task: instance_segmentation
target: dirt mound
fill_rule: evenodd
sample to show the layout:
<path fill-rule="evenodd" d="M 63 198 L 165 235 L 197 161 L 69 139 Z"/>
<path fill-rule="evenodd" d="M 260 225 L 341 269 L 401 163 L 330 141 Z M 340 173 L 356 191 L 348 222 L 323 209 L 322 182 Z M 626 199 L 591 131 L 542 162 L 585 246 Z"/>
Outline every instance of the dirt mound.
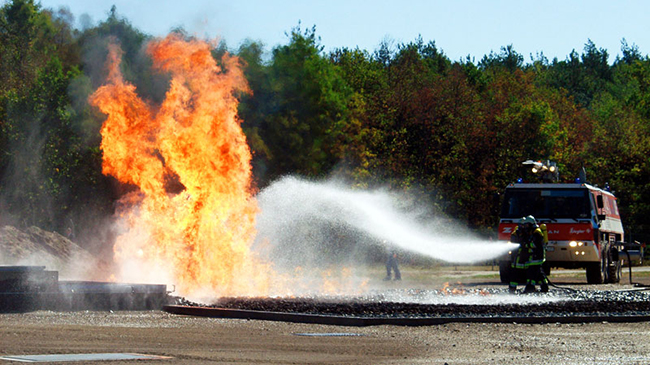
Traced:
<path fill-rule="evenodd" d="M 33 226 L 22 231 L 12 226 L 5 226 L 0 228 L 0 265 L 32 265 L 45 266 L 49 270 L 58 270 L 61 277 L 72 279 L 95 279 L 102 270 L 106 274 L 107 263 L 98 259 L 74 242 L 56 232 L 49 232 Z"/>

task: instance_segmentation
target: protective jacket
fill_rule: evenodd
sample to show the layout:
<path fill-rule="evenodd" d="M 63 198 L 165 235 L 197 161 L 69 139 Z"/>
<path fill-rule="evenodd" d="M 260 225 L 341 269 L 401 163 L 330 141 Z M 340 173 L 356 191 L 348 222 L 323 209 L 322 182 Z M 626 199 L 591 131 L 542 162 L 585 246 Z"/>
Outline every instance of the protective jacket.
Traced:
<path fill-rule="evenodd" d="M 511 235 L 511 242 L 520 244 L 516 257 L 513 263 L 513 267 L 523 269 L 533 265 L 542 265 L 545 261 L 545 235 L 539 227 L 535 227 L 532 233 L 524 232 L 517 227 Z"/>
<path fill-rule="evenodd" d="M 542 266 L 545 261 L 545 255 L 546 249 L 545 245 L 547 241 L 546 226 L 542 224 L 542 227 L 534 226 L 532 232 L 518 227 L 514 230 L 511 236 L 511 242 L 520 244 L 513 261 L 512 266 L 514 273 L 510 283 L 510 290 L 515 290 L 518 283 L 526 282 L 526 287 L 525 292 L 535 292 L 535 284 L 540 284 L 542 292 L 548 292 L 548 281 L 544 275 Z"/>

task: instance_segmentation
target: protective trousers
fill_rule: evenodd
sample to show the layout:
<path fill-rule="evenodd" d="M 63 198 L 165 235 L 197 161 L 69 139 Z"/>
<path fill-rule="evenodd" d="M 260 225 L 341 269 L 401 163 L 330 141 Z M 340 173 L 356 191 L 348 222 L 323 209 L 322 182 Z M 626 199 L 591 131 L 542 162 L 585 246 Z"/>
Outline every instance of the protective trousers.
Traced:
<path fill-rule="evenodd" d="M 535 290 L 535 285 L 539 285 L 542 292 L 548 292 L 548 282 L 543 271 L 542 263 L 537 263 L 533 264 L 529 264 L 526 270 L 526 291 Z"/>
<path fill-rule="evenodd" d="M 517 252 L 511 265 L 511 276 L 509 284 L 509 291 L 515 291 L 518 285 L 526 283 L 527 273 L 527 263 L 529 255 L 527 248 L 520 247 Z"/>
<path fill-rule="evenodd" d="M 548 292 L 548 281 L 543 270 L 543 265 L 545 261 L 545 250 L 544 246 L 538 247 L 532 242 L 529 247 L 530 257 L 526 264 L 526 287 L 525 291 L 529 292 L 531 291 L 535 291 L 535 285 L 540 285 L 541 292 Z"/>

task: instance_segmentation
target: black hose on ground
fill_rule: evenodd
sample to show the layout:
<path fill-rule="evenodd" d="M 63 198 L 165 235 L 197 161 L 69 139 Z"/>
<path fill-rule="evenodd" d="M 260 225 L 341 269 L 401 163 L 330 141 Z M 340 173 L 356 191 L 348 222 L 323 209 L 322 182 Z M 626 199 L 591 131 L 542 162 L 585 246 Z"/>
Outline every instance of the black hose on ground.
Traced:
<path fill-rule="evenodd" d="M 643 284 L 639 283 L 636 283 L 632 281 L 632 267 L 631 258 L 628 250 L 624 249 L 623 251 L 625 252 L 628 258 L 629 278 L 629 280 L 630 284 L 637 288 L 650 288 L 650 285 Z M 544 277 L 549 285 L 555 288 L 563 290 L 575 292 L 579 290 L 577 290 L 572 288 L 564 287 L 559 286 L 551 282 L 550 280 L 544 271 L 542 271 Z"/>
<path fill-rule="evenodd" d="M 630 253 L 627 249 L 623 249 L 627 256 L 628 260 L 629 275 L 629 279 L 630 285 L 632 285 L 636 288 L 649 288 L 650 290 L 650 285 L 634 282 L 633 283 L 632 276 L 632 266 Z M 567 287 L 563 287 L 555 284 L 551 281 L 542 269 L 542 274 L 549 286 L 551 286 L 557 289 L 573 292 L 576 292 L 580 290 Z"/>
<path fill-rule="evenodd" d="M 641 283 L 637 283 L 632 281 L 632 267 L 631 258 L 627 248 L 622 251 L 625 252 L 628 258 L 629 278 L 630 285 L 632 285 L 636 288 L 650 288 L 650 285 L 643 284 Z M 567 287 L 558 286 L 551 281 L 546 274 L 544 270 L 542 270 L 542 274 L 548 285 L 558 289 L 572 292 L 576 292 L 580 290 Z"/>
<path fill-rule="evenodd" d="M 640 283 L 633 282 L 632 277 L 632 266 L 630 254 L 628 250 L 626 249 L 622 250 L 626 253 L 628 259 L 629 277 L 629 283 L 632 285 L 637 288 L 650 288 L 650 285 L 648 285 Z"/>
<path fill-rule="evenodd" d="M 557 289 L 563 290 L 571 292 L 577 292 L 578 290 L 572 288 L 566 287 L 562 287 L 557 285 L 552 282 L 551 281 L 546 274 L 546 273 L 542 268 L 542 275 L 546 281 L 548 285 L 553 287 Z"/>
<path fill-rule="evenodd" d="M 551 281 L 543 270 L 542 269 L 542 273 L 549 286 L 551 286 L 558 289 L 573 292 L 577 292 L 578 290 L 572 288 L 566 287 L 562 287 L 555 284 L 551 282 Z"/>

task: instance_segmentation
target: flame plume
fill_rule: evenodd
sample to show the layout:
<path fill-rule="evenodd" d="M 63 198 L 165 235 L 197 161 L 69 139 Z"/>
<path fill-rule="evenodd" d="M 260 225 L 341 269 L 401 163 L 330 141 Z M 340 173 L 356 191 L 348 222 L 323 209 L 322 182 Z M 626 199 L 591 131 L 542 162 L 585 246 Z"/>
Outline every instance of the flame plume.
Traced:
<path fill-rule="evenodd" d="M 271 273 L 270 266 L 253 256 L 250 249 L 255 236 L 255 219 L 258 209 L 251 186 L 251 155 L 236 112 L 238 103 L 235 93 L 249 91 L 237 58 L 226 55 L 219 66 L 212 56 L 209 43 L 201 41 L 186 41 L 175 35 L 151 42 L 147 48 L 156 69 L 171 76 L 170 86 L 161 105 L 152 107 L 136 94 L 135 86 L 125 81 L 120 72 L 121 51 L 117 45 L 109 46 L 108 81 L 90 97 L 90 102 L 108 116 L 102 128 L 103 173 L 112 175 L 120 181 L 140 188 L 121 199 L 119 213 L 125 228 L 115 242 L 115 260 L 123 269 L 121 280 L 173 280 L 180 295 L 197 295 L 208 293 L 215 295 L 261 295 L 267 292 Z M 137 268 L 137 273 L 127 272 L 127 268 Z M 156 276 L 158 272 L 166 273 L 167 277 Z"/>

